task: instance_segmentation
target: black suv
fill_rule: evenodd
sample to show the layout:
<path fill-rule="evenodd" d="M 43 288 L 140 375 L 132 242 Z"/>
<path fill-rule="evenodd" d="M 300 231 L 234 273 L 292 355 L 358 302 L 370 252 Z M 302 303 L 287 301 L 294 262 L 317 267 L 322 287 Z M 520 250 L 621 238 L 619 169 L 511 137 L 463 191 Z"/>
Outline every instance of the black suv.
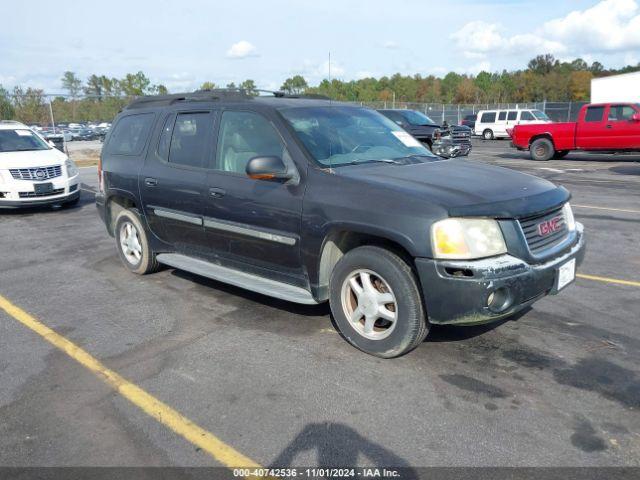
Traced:
<path fill-rule="evenodd" d="M 96 197 L 98 210 L 115 242 L 123 264 L 134 273 L 147 274 L 164 264 L 287 301 L 310 304 L 329 301 L 336 324 L 344 337 L 356 347 L 380 357 L 395 357 L 421 344 L 432 324 L 475 324 L 503 318 L 570 284 L 584 255 L 583 227 L 573 220 L 568 191 L 543 179 L 476 162 L 438 158 L 395 123 L 373 110 L 327 100 L 288 97 L 279 93 L 271 97 L 212 91 L 137 99 L 119 114 L 107 137 L 99 168 L 100 190 Z"/>
<path fill-rule="evenodd" d="M 423 113 L 415 110 L 405 109 L 383 109 L 378 111 L 402 127 L 437 155 L 447 158 L 451 158 L 468 155 L 471 151 L 472 147 L 471 141 L 472 129 L 466 126 L 446 125 L 448 124 L 440 125 Z"/>

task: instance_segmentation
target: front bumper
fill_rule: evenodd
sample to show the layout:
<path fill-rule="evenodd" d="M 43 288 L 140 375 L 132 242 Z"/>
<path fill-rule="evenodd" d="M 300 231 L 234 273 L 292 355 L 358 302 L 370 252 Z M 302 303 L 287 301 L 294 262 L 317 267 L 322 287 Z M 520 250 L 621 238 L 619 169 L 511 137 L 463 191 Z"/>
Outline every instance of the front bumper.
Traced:
<path fill-rule="evenodd" d="M 2 175 L 2 181 L 0 184 L 0 208 L 9 208 L 13 209 L 23 207 L 30 207 L 43 205 L 60 204 L 78 199 L 80 195 L 80 173 L 70 177 L 64 173 L 56 177 L 41 180 L 25 179 L 15 179 L 7 170 L 3 170 Z M 50 192 L 37 193 L 37 184 L 50 184 Z"/>
<path fill-rule="evenodd" d="M 445 324 L 468 325 L 486 323 L 512 315 L 525 308 L 546 295 L 558 293 L 556 286 L 558 268 L 572 259 L 576 259 L 576 266 L 580 265 L 584 258 L 586 245 L 582 225 L 577 224 L 576 241 L 569 250 L 542 264 L 529 264 L 522 260 L 508 254 L 486 259 L 470 261 L 448 261 L 418 258 L 415 262 L 422 286 L 429 321 L 434 324 Z M 506 297 L 505 303 L 501 303 L 498 309 L 488 307 L 489 296 L 497 292 Z"/>
<path fill-rule="evenodd" d="M 468 156 L 473 146 L 469 143 L 465 143 L 457 144 L 446 142 L 434 142 L 432 148 L 432 152 L 437 155 L 442 157 L 449 158 L 453 158 L 461 156 Z"/>

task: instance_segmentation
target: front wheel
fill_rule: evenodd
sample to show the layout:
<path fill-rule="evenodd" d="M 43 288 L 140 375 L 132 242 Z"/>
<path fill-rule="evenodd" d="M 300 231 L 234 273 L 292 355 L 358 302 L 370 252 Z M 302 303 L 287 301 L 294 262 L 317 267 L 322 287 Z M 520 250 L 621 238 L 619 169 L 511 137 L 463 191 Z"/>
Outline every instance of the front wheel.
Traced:
<path fill-rule="evenodd" d="M 546 161 L 552 158 L 555 153 L 555 149 L 553 143 L 549 139 L 545 138 L 539 138 L 534 141 L 531 145 L 530 150 L 530 154 L 532 159 L 538 161 Z"/>
<path fill-rule="evenodd" d="M 155 258 L 155 254 L 151 249 L 146 232 L 138 215 L 136 210 L 124 210 L 116 217 L 115 228 L 116 245 L 118 252 L 123 264 L 131 271 L 137 274 L 146 274 L 158 270 L 159 265 Z"/>
<path fill-rule="evenodd" d="M 486 140 L 490 140 L 494 139 L 494 134 L 492 130 L 490 129 L 485 129 L 483 133 L 483 138 Z"/>
<path fill-rule="evenodd" d="M 428 324 L 417 280 L 410 266 L 396 254 L 380 247 L 364 246 L 352 250 L 342 257 L 333 270 L 330 281 L 330 305 L 336 324 L 344 338 L 353 345 L 366 353 L 385 358 L 397 357 L 412 350 L 423 341 L 428 332 Z"/>

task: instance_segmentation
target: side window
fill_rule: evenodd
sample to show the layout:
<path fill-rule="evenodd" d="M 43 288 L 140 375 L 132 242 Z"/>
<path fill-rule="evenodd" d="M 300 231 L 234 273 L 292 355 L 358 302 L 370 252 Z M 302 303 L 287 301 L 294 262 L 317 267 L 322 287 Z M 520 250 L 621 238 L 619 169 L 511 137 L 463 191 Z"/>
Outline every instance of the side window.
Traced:
<path fill-rule="evenodd" d="M 598 122 L 602 121 L 604 112 L 604 106 L 599 106 L 597 107 L 588 107 L 585 117 L 585 122 Z"/>
<path fill-rule="evenodd" d="M 513 121 L 517 120 L 517 116 L 518 112 L 516 111 L 509 111 L 508 114 L 507 120 L 512 121 Z"/>
<path fill-rule="evenodd" d="M 635 112 L 635 111 L 631 106 L 627 105 L 612 105 L 610 108 L 608 118 L 609 121 L 629 121 Z"/>
<path fill-rule="evenodd" d="M 121 118 L 116 125 L 109 139 L 108 152 L 114 155 L 140 155 L 143 150 L 153 122 L 154 114 L 152 113 L 125 116 Z"/>
<path fill-rule="evenodd" d="M 530 111 L 522 111 L 520 120 L 525 121 L 531 121 L 535 120 L 535 118 Z"/>
<path fill-rule="evenodd" d="M 486 112 L 482 114 L 481 119 L 481 123 L 494 123 L 496 119 L 496 112 Z"/>
<path fill-rule="evenodd" d="M 241 112 L 227 111 L 222 114 L 217 152 L 217 170 L 245 174 L 246 165 L 250 159 L 259 156 L 277 156 L 283 159 L 284 153 L 284 146 L 279 135 L 267 119 L 258 114 L 250 112 Z"/>
<path fill-rule="evenodd" d="M 212 135 L 213 127 L 212 115 L 208 112 L 190 112 L 186 113 L 179 113 L 176 117 L 170 144 L 168 161 L 171 163 L 195 167 L 202 167 L 206 166 L 208 157 L 207 147 L 210 143 Z"/>
<path fill-rule="evenodd" d="M 163 160 L 168 161 L 169 151 L 171 142 L 171 138 L 175 117 L 173 114 L 167 117 L 163 126 L 159 141 L 157 150 L 158 154 Z"/>
<path fill-rule="evenodd" d="M 498 119 L 499 121 L 503 121 L 506 120 L 507 112 L 505 111 L 500 111 L 498 115 Z"/>

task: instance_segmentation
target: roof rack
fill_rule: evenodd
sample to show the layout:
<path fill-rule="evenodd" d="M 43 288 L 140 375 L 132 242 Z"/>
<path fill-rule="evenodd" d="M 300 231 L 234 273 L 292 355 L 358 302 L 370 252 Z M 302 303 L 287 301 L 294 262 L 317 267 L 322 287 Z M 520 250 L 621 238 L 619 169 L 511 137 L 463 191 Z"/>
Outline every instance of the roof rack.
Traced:
<path fill-rule="evenodd" d="M 250 100 L 256 98 L 255 93 L 267 93 L 272 95 L 276 98 L 307 99 L 316 99 L 331 100 L 327 96 L 312 94 L 288 94 L 282 91 L 274 91 L 258 89 L 249 91 L 245 89 L 237 88 L 228 88 L 224 89 L 214 89 L 198 90 L 194 92 L 163 95 L 157 95 L 145 96 L 135 99 L 124 108 L 131 109 L 151 107 L 156 106 L 171 105 L 178 102 L 183 102 L 212 101 L 225 99 L 232 100 Z"/>

